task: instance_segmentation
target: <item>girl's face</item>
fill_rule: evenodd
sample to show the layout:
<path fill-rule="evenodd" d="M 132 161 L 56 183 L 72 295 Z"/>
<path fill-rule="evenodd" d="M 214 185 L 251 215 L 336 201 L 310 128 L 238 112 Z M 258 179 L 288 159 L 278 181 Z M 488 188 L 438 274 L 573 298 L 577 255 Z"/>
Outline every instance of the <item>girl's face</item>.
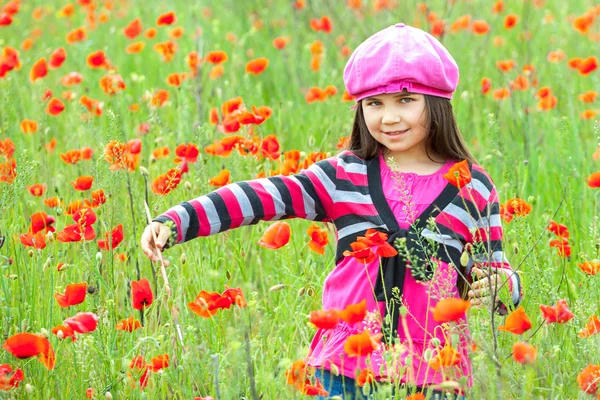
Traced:
<path fill-rule="evenodd" d="M 398 162 L 415 161 L 428 160 L 425 145 L 427 116 L 425 99 L 423 95 L 404 91 L 397 93 L 376 95 L 362 100 L 362 110 L 368 130 L 375 140 L 388 149 L 387 155 L 391 156 Z"/>

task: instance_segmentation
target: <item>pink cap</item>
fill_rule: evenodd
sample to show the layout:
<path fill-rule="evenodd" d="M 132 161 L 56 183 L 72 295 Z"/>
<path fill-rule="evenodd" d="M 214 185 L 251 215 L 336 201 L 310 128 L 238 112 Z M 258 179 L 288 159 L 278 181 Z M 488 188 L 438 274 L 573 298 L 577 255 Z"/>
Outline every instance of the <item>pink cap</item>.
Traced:
<path fill-rule="evenodd" d="M 400 92 L 405 89 L 409 92 L 437 96 L 451 99 L 458 82 L 459 72 L 458 67 L 454 59 L 441 43 L 431 35 L 419 29 L 400 23 L 377 32 L 359 45 L 352 54 L 344 70 L 344 83 L 349 94 L 355 97 L 357 102 L 367 97 L 380 94 Z"/>

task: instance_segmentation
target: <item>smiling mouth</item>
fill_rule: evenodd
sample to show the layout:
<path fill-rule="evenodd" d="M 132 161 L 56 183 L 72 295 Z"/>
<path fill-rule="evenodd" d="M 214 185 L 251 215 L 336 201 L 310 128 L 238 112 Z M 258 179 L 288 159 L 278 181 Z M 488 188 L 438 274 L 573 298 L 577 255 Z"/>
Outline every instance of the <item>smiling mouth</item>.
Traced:
<path fill-rule="evenodd" d="M 401 135 L 407 132 L 408 132 L 409 129 L 405 129 L 407 130 L 401 130 L 395 131 L 385 132 L 383 133 L 389 136 L 396 136 Z"/>

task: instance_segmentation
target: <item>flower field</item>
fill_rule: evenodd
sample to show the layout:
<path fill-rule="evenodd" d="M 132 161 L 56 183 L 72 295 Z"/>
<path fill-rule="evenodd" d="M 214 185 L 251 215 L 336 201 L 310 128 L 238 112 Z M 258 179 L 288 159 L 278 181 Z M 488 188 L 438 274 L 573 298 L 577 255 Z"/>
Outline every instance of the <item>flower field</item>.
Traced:
<path fill-rule="evenodd" d="M 500 197 L 505 254 L 523 282 L 525 296 L 521 305 L 506 317 L 461 301 L 440 301 L 433 310 L 436 320 L 447 322 L 448 336 L 458 335 L 458 315 L 468 312 L 472 387 L 452 369 L 460 355 L 450 345 L 433 348 L 425 355 L 430 367 L 446 376 L 445 388 L 464 388 L 469 399 L 600 399 L 600 12 L 600 5 L 595 1 L 521 0 L 492 1 L 298 0 L 133 1 L 129 0 L 0 0 L 0 398 L 298 399 L 327 393 L 304 363 L 315 329 L 362 322 L 366 314 L 360 303 L 343 310 L 321 310 L 322 286 L 335 262 L 335 231 L 330 225 L 297 219 L 268 221 L 193 240 L 164 251 L 165 263 L 150 262 L 140 249 L 140 237 L 149 220 L 173 206 L 234 182 L 297 172 L 346 148 L 354 119 L 353 98 L 344 90 L 343 68 L 353 49 L 371 34 L 400 21 L 435 35 L 453 55 L 460 68 L 460 83 L 452 101 L 459 128 L 477 161 L 491 174 Z M 366 329 L 346 342 L 347 357 L 362 356 L 385 346 Z M 377 385 L 379 399 L 390 395 L 390 384 L 373 382 L 374 372 L 367 368 L 355 372 L 363 391 Z M 346 255 L 355 256 L 368 245 L 378 250 L 368 256 L 389 256 L 384 239 L 373 234 Z"/>

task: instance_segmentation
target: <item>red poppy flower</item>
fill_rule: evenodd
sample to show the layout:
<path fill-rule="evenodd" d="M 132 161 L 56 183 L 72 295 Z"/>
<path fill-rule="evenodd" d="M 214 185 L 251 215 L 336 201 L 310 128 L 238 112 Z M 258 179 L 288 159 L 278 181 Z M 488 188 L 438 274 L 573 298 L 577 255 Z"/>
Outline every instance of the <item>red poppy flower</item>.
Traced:
<path fill-rule="evenodd" d="M 68 307 L 82 303 L 85 299 L 87 292 L 87 282 L 81 282 L 83 283 L 70 284 L 65 287 L 65 294 L 55 293 L 55 297 L 59 305 L 64 308 Z"/>
<path fill-rule="evenodd" d="M 271 249 L 278 249 L 284 246 L 289 242 L 291 235 L 291 229 L 288 223 L 283 221 L 279 221 L 270 225 L 264 233 L 258 243 L 260 246 Z"/>
<path fill-rule="evenodd" d="M 269 59 L 263 57 L 261 58 L 255 59 L 248 62 L 245 67 L 245 72 L 248 74 L 258 75 L 265 71 L 269 63 Z"/>
<path fill-rule="evenodd" d="M 55 353 L 49 341 L 44 337 L 30 333 L 18 333 L 8 338 L 2 347 L 14 356 L 21 359 L 29 358 L 35 356 L 41 361 L 48 370 L 53 370 L 55 363 Z"/>
<path fill-rule="evenodd" d="M 31 82 L 35 82 L 36 80 L 44 78 L 48 73 L 48 66 L 47 62 L 45 58 L 41 58 L 35 62 L 32 67 L 30 71 L 29 78 Z"/>
<path fill-rule="evenodd" d="M 365 264 L 369 264 L 375 260 L 377 256 L 367 244 L 360 242 L 354 242 L 350 244 L 353 251 L 345 250 L 343 253 L 344 256 L 352 256 L 360 262 Z"/>
<path fill-rule="evenodd" d="M 594 261 L 588 261 L 578 264 L 578 267 L 585 273 L 590 276 L 595 275 L 599 272 L 600 272 L 600 261 L 596 260 L 592 260 Z"/>
<path fill-rule="evenodd" d="M 75 190 L 81 191 L 85 191 L 90 189 L 92 187 L 93 181 L 94 180 L 93 176 L 81 176 L 76 179 L 76 181 L 72 181 L 71 183 Z"/>
<path fill-rule="evenodd" d="M 590 188 L 600 188 L 600 171 L 599 171 L 591 174 L 588 178 L 587 183 Z"/>
<path fill-rule="evenodd" d="M 70 327 L 74 332 L 81 333 L 86 333 L 95 331 L 97 327 L 98 323 L 98 316 L 93 313 L 89 312 L 79 312 L 75 316 L 65 319 L 63 322 L 64 325 Z"/>
<path fill-rule="evenodd" d="M 224 296 L 216 292 L 210 292 L 203 290 L 197 296 L 193 302 L 188 303 L 188 306 L 192 312 L 204 318 L 209 318 L 216 314 L 219 309 L 228 308 L 233 304 L 232 300 L 230 296 Z"/>
<path fill-rule="evenodd" d="M 108 69 L 110 66 L 110 62 L 103 50 L 99 50 L 89 54 L 86 59 L 86 62 L 89 67 L 95 69 Z"/>
<path fill-rule="evenodd" d="M 307 230 L 307 234 L 310 238 L 308 245 L 310 249 L 314 252 L 318 254 L 323 255 L 325 251 L 325 247 L 329 242 L 329 237 L 326 230 L 322 229 L 313 222 Z"/>
<path fill-rule="evenodd" d="M 65 107 L 64 103 L 60 100 L 54 97 L 50 99 L 46 108 L 46 113 L 52 116 L 56 116 L 60 114 L 65 108 Z"/>
<path fill-rule="evenodd" d="M 163 354 L 158 356 L 157 356 L 152 359 L 149 366 L 150 370 L 154 372 L 157 372 L 162 369 L 169 367 L 169 358 L 168 354 Z"/>
<path fill-rule="evenodd" d="M 99 248 L 106 251 L 111 250 L 115 248 L 122 242 L 124 237 L 123 234 L 123 228 L 121 223 L 114 228 L 110 234 L 108 233 L 105 234 L 106 240 L 99 240 L 98 243 Z"/>
<path fill-rule="evenodd" d="M 205 57 L 205 61 L 216 65 L 222 64 L 228 60 L 228 56 L 227 55 L 224 51 L 219 50 L 217 51 L 210 51 Z"/>
<path fill-rule="evenodd" d="M 310 313 L 310 321 L 313 325 L 319 329 L 331 329 L 338 325 L 339 319 L 340 321 L 338 310 L 333 309 L 331 310 L 322 310 L 314 311 Z"/>
<path fill-rule="evenodd" d="M 28 187 L 29 192 L 34 196 L 38 197 L 43 196 L 44 192 L 45 194 L 46 186 L 40 183 L 39 183 Z"/>
<path fill-rule="evenodd" d="M 283 49 L 288 45 L 291 40 L 292 39 L 288 36 L 284 37 L 279 37 L 275 38 L 272 42 L 273 46 L 278 49 Z"/>
<path fill-rule="evenodd" d="M 115 329 L 124 331 L 133 332 L 133 331 L 141 328 L 140 320 L 136 320 L 133 316 L 131 316 L 126 319 L 122 320 L 116 324 L 116 325 Z"/>
<path fill-rule="evenodd" d="M 436 306 L 432 309 L 433 313 L 433 317 L 435 321 L 440 322 L 444 322 L 457 321 L 465 316 L 465 312 L 470 308 L 471 302 L 458 298 L 447 298 L 441 300 L 437 302 Z"/>
<path fill-rule="evenodd" d="M 151 305 L 153 301 L 153 294 L 148 280 L 144 278 L 138 281 L 131 281 L 132 301 L 132 305 L 134 309 L 140 310 Z"/>
<path fill-rule="evenodd" d="M 568 308 L 567 304 L 565 300 L 561 299 L 562 300 L 558 300 L 555 306 L 540 305 L 540 309 L 543 317 L 548 324 L 556 322 L 559 323 L 564 323 L 568 321 L 574 317 L 574 315 Z"/>
<path fill-rule="evenodd" d="M 0 367 L 0 390 L 6 391 L 10 390 L 19 386 L 19 382 L 24 379 L 24 372 L 20 369 L 16 369 L 13 373 L 13 369 L 7 364 L 2 364 Z"/>
<path fill-rule="evenodd" d="M 41 231 L 45 231 L 42 233 L 47 233 L 48 231 L 55 232 L 55 227 L 51 225 L 55 224 L 55 217 L 49 216 L 44 212 L 35 212 L 30 218 L 31 220 L 29 231 L 30 233 L 35 234 Z"/>
<path fill-rule="evenodd" d="M 143 29 L 142 26 L 141 19 L 137 18 L 132 21 L 123 29 L 123 33 L 125 37 L 131 40 L 135 39 L 138 35 L 140 35 Z"/>
<path fill-rule="evenodd" d="M 225 286 L 226 290 L 223 292 L 222 296 L 229 299 L 230 300 L 232 304 L 236 304 L 238 307 L 242 308 L 247 306 L 247 304 L 244 296 L 241 289 L 239 288 L 229 288 Z"/>
<path fill-rule="evenodd" d="M 165 195 L 169 193 L 178 186 L 181 181 L 182 174 L 181 170 L 176 168 L 172 168 L 165 174 L 161 175 L 154 180 L 151 187 L 154 193 L 160 195 Z"/>
<path fill-rule="evenodd" d="M 360 373 L 356 379 L 356 381 L 359 387 L 364 387 L 366 383 L 370 384 L 374 382 L 375 380 L 375 375 L 373 371 L 369 368 L 363 368 Z"/>
<path fill-rule="evenodd" d="M 600 320 L 597 316 L 593 315 L 589 318 L 589 319 L 586 325 L 583 329 L 579 331 L 578 335 L 582 338 L 586 338 L 596 334 L 600 334 Z"/>
<path fill-rule="evenodd" d="M 596 57 L 594 56 L 590 56 L 585 59 L 581 60 L 581 61 L 577 66 L 578 71 L 581 75 L 586 76 L 597 69 L 598 67 L 598 61 Z"/>
<path fill-rule="evenodd" d="M 40 250 L 46 248 L 46 238 L 44 232 L 41 231 L 34 234 L 27 232 L 29 233 L 19 235 L 20 240 L 22 244 L 29 247 L 33 247 Z"/>
<path fill-rule="evenodd" d="M 327 396 L 330 392 L 326 391 L 318 379 L 316 379 L 314 385 L 311 384 L 310 380 L 307 379 L 304 383 L 295 385 L 296 389 L 303 394 L 310 396 Z"/>
<path fill-rule="evenodd" d="M 183 162 L 192 163 L 196 163 L 199 155 L 199 150 L 196 144 L 192 143 L 186 144 L 181 144 L 177 146 L 175 150 L 176 156 L 174 162 L 178 164 Z"/>
<path fill-rule="evenodd" d="M 56 335 L 62 340 L 69 338 L 71 338 L 72 342 L 76 341 L 76 337 L 75 333 L 71 327 L 62 325 L 60 325 L 53 328 L 52 327 L 51 333 Z"/>
<path fill-rule="evenodd" d="M 175 23 L 176 23 L 177 19 L 176 14 L 172 11 L 162 14 L 157 18 L 156 23 L 158 26 L 171 25 Z"/>
<path fill-rule="evenodd" d="M 551 220 L 549 224 L 547 229 L 553 233 L 557 236 L 567 238 L 570 236 L 567 226 L 563 225 Z"/>
<path fill-rule="evenodd" d="M 216 187 L 221 187 L 226 185 L 230 183 L 230 171 L 226 169 L 225 169 L 221 171 L 215 177 L 209 178 L 209 184 Z"/>
<path fill-rule="evenodd" d="M 60 67 L 64 62 L 66 60 L 67 54 L 64 48 L 59 48 L 56 50 L 50 55 L 49 60 L 49 67 L 52 69 L 56 69 Z"/>
<path fill-rule="evenodd" d="M 458 188 L 461 188 L 471 182 L 472 178 L 471 174 L 467 160 L 462 161 L 454 164 L 443 177 L 450 183 Z"/>
<path fill-rule="evenodd" d="M 366 300 L 362 299 L 364 300 L 359 303 L 355 304 L 350 304 L 343 310 L 338 311 L 339 318 L 349 324 L 354 324 L 363 321 L 366 315 L 367 310 L 366 307 Z"/>
<path fill-rule="evenodd" d="M 352 335 L 347 338 L 344 344 L 344 350 L 348 356 L 353 357 L 359 357 L 366 356 L 370 354 L 375 350 L 379 349 L 381 337 L 383 335 L 379 334 L 372 336 L 368 330 L 365 330 L 359 334 Z"/>
<path fill-rule="evenodd" d="M 536 358 L 537 353 L 537 349 L 532 345 L 527 343 L 518 342 L 513 345 L 513 356 L 514 360 L 521 364 L 530 364 L 534 362 Z"/>
<path fill-rule="evenodd" d="M 27 134 L 34 133 L 37 131 L 38 127 L 38 123 L 34 120 L 25 119 L 20 123 L 20 127 L 23 133 Z"/>
<path fill-rule="evenodd" d="M 482 20 L 474 20 L 472 24 L 472 29 L 474 33 L 478 35 L 482 35 L 487 33 L 490 31 L 490 27 L 488 23 L 486 21 Z"/>
<path fill-rule="evenodd" d="M 516 15 L 514 14 L 510 14 L 505 17 L 504 24 L 505 29 L 512 29 L 517 23 L 519 19 L 520 18 Z"/>
<path fill-rule="evenodd" d="M 57 240 L 61 242 L 78 242 L 84 240 L 89 241 L 97 237 L 92 225 L 96 222 L 96 216 L 92 209 L 83 207 L 76 209 L 73 215 L 74 224 L 66 226 L 64 229 L 57 234 Z"/>
<path fill-rule="evenodd" d="M 516 310 L 509 314 L 505 321 L 504 325 L 498 327 L 498 330 L 506 331 L 518 335 L 522 334 L 531 328 L 531 322 L 524 309 L 521 305 Z"/>
<path fill-rule="evenodd" d="M 444 368 L 450 368 L 455 366 L 459 364 L 461 359 L 461 355 L 450 345 L 445 345 L 442 349 L 438 351 L 435 357 L 430 360 L 429 364 L 433 370 L 439 371 Z"/>
<path fill-rule="evenodd" d="M 594 365 L 590 364 L 585 368 L 581 372 L 577 377 L 577 382 L 581 390 L 585 393 L 594 395 L 597 393 L 600 381 L 600 365 Z"/>

